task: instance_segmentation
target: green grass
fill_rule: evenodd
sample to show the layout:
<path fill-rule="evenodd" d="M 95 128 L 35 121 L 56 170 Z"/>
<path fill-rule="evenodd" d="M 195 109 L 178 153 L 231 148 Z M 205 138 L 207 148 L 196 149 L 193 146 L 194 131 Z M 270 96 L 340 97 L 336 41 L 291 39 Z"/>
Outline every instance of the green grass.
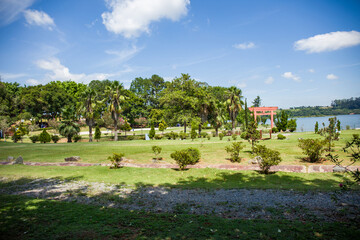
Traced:
<path fill-rule="evenodd" d="M 225 137 L 221 142 L 217 136 L 216 138 L 206 139 L 196 139 L 195 141 L 187 140 L 155 140 L 147 141 L 141 140 L 113 142 L 113 141 L 100 142 L 58 143 L 56 144 L 52 143 L 44 144 L 22 143 L 0 142 L 0 161 L 5 159 L 9 156 L 23 156 L 25 161 L 36 162 L 63 162 L 65 157 L 74 156 L 80 156 L 83 162 L 98 163 L 108 163 L 107 157 L 114 152 L 124 152 L 127 158 L 136 163 L 151 163 L 153 155 L 151 148 L 154 144 L 162 147 L 162 151 L 161 155 L 164 159 L 164 163 L 174 163 L 170 156 L 171 153 L 182 148 L 195 147 L 199 149 L 201 153 L 201 159 L 200 164 L 229 164 L 228 155 L 225 150 L 225 146 L 230 145 L 232 141 L 228 142 L 229 137 Z M 260 143 L 280 152 L 283 160 L 282 165 L 294 164 L 309 165 L 309 163 L 303 161 L 304 155 L 298 146 L 298 138 L 322 138 L 321 136 L 308 132 L 306 133 L 289 133 L 286 140 L 280 140 L 274 139 L 262 141 Z M 340 158 L 345 160 L 344 164 L 349 163 L 349 154 L 343 152 L 342 149 L 354 133 L 360 133 L 360 130 L 346 130 L 341 133 L 340 140 L 335 142 L 335 149 Z M 250 151 L 252 146 L 246 141 L 242 140 L 237 141 L 244 141 L 245 147 L 240 156 L 245 159 L 240 164 L 248 164 L 246 160 L 252 158 Z M 328 160 L 321 164 L 332 164 Z"/>
<path fill-rule="evenodd" d="M 317 191 L 331 191 L 339 189 L 339 182 L 343 181 L 348 175 L 331 173 L 292 173 L 278 172 L 274 174 L 266 175 L 261 174 L 255 171 L 241 171 L 223 170 L 207 168 L 203 169 L 190 169 L 187 171 L 179 171 L 172 169 L 162 169 L 134 168 L 126 167 L 118 169 L 110 169 L 107 167 L 96 166 L 90 167 L 69 167 L 37 166 L 14 165 L 10 166 L 0 166 L 0 176 L 19 180 L 19 181 L 36 178 L 56 178 L 81 180 L 91 182 L 102 182 L 112 184 L 118 184 L 130 186 L 135 188 L 145 186 L 160 186 L 182 188 L 227 189 L 235 188 L 274 189 L 290 189 L 302 191 L 312 190 Z"/>
<path fill-rule="evenodd" d="M 27 198 L 23 197 L 0 195 L 0 235 L 2 239 L 35 239 L 39 240 L 58 239 L 239 239 L 345 239 L 356 239 L 360 232 L 355 224 L 316 222 L 309 221 L 305 222 L 278 220 L 251 220 L 225 219 L 213 216 L 202 216 L 182 214 L 156 214 L 144 212 L 130 211 L 69 203 Z"/>

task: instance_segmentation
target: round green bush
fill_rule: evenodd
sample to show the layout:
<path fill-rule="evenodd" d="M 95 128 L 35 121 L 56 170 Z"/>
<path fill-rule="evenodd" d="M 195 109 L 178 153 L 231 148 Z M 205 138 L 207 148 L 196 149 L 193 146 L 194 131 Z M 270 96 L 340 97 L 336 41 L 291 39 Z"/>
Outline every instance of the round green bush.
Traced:
<path fill-rule="evenodd" d="M 286 139 L 286 137 L 284 135 L 280 134 L 278 134 L 277 137 L 277 139 L 282 140 Z"/>

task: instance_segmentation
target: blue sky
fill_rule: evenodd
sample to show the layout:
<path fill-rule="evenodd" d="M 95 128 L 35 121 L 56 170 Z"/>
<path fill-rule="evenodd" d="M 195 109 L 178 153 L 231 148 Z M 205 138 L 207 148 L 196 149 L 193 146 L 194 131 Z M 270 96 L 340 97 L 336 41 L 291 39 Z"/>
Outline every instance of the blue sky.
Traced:
<path fill-rule="evenodd" d="M 228 87 L 234 85 L 242 89 L 244 95 L 250 102 L 258 95 L 262 98 L 264 106 L 278 106 L 284 108 L 299 106 L 329 105 L 333 99 L 360 97 L 360 1 L 323 1 L 227 0 L 223 1 L 207 0 L 71 0 L 54 1 L 44 0 L 0 0 L 0 74 L 3 81 L 30 85 L 43 84 L 55 80 L 65 81 L 70 79 L 79 82 L 87 83 L 94 79 L 120 80 L 127 88 L 135 77 L 149 77 L 153 74 L 158 74 L 167 81 L 188 72 L 196 80 L 206 82 L 211 85 Z"/>

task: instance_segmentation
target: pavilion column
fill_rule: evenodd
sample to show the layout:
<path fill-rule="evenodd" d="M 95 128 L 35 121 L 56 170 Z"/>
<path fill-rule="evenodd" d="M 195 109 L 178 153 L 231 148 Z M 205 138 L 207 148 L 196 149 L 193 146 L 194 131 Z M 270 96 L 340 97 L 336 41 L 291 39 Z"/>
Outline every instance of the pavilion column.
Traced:
<path fill-rule="evenodd" d="M 273 111 L 271 111 L 271 130 L 273 127 Z"/>

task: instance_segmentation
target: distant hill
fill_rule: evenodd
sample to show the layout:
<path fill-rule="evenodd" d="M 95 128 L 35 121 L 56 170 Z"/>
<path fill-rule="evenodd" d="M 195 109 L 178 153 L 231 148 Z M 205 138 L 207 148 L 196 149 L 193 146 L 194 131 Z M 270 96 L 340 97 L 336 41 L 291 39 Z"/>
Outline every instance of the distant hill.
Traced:
<path fill-rule="evenodd" d="M 331 106 L 316 106 L 310 107 L 312 106 L 290 107 L 289 111 L 292 117 L 303 117 L 318 116 L 339 115 L 356 114 L 360 114 L 360 97 L 355 98 L 343 99 L 338 100 L 334 100 L 331 102 Z"/>

